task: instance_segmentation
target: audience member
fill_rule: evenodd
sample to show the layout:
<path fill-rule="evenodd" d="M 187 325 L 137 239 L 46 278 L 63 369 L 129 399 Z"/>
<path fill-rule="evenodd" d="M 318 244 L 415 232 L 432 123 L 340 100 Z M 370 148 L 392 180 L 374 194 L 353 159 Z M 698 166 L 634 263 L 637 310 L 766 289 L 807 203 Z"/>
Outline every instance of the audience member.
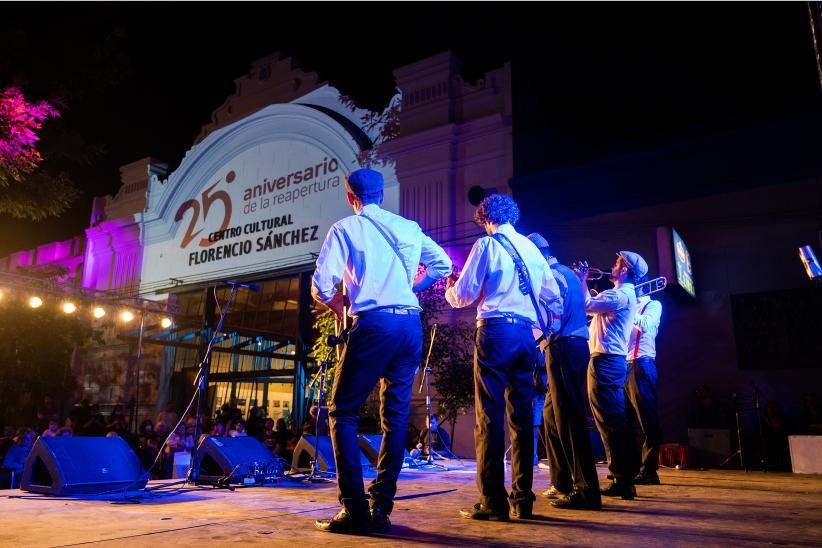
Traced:
<path fill-rule="evenodd" d="M 18 487 L 25 463 L 27 457 L 33 445 L 36 435 L 32 429 L 28 428 L 20 428 L 14 436 L 13 443 L 4 456 L 1 467 L 10 473 L 8 482 L 3 478 L 4 485 L 9 485 L 13 488 Z"/>
<path fill-rule="evenodd" d="M 43 402 L 37 409 L 37 422 L 35 432 L 41 432 L 48 428 L 49 422 L 52 421 L 59 423 L 60 418 L 60 414 L 56 406 L 55 406 L 53 398 L 49 395 L 44 395 Z"/>
<path fill-rule="evenodd" d="M 50 420 L 48 424 L 48 428 L 42 432 L 41 437 L 56 437 L 59 429 L 59 423 L 55 420 Z"/>
<path fill-rule="evenodd" d="M 165 410 L 159 413 L 156 419 L 155 424 L 159 425 L 159 423 L 164 422 L 169 429 L 174 428 L 179 420 L 179 415 L 174 411 L 173 402 L 168 402 L 165 406 Z"/>

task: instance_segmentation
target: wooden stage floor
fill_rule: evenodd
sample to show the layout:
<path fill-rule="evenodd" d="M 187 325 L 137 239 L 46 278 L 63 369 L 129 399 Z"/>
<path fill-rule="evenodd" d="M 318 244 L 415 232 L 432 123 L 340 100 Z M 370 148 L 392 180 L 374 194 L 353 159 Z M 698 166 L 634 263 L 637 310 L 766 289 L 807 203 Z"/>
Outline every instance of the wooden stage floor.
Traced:
<path fill-rule="evenodd" d="M 660 470 L 662 486 L 640 486 L 636 501 L 606 500 L 602 512 L 555 510 L 538 494 L 549 486 L 548 471 L 535 469 L 536 519 L 503 523 L 476 522 L 460 518 L 456 510 L 477 502 L 474 462 L 448 462 L 449 472 L 402 471 L 391 534 L 356 537 L 315 532 L 312 521 L 333 515 L 337 510 L 335 484 L 308 485 L 287 483 L 269 487 L 239 488 L 233 492 L 208 488 L 168 489 L 129 502 L 118 497 L 103 500 L 55 499 L 18 491 L 0 491 L 0 547 L 104 546 L 201 547 L 210 546 L 287 546 L 293 548 L 312 546 L 494 546 L 752 546 L 757 545 L 822 546 L 822 476 L 802 476 L 783 473 L 728 471 Z M 604 467 L 598 467 L 601 479 L 607 472 Z"/>

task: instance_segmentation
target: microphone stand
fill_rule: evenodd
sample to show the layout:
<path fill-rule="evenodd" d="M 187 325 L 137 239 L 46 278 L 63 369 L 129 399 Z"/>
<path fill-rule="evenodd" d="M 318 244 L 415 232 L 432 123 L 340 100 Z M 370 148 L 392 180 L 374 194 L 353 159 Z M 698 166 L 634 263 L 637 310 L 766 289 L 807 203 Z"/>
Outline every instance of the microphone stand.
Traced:
<path fill-rule="evenodd" d="M 307 483 L 318 483 L 331 481 L 326 477 L 331 475 L 330 471 L 321 472 L 319 468 L 319 427 L 321 415 L 322 405 L 324 398 L 324 391 L 327 375 L 328 361 L 322 361 L 320 367 L 310 385 L 316 382 L 320 385 L 315 388 L 316 392 L 316 402 L 317 416 L 315 422 L 315 432 L 314 457 L 311 461 L 311 472 L 303 481 Z"/>
<path fill-rule="evenodd" d="M 761 404 L 760 397 L 762 393 L 758 388 L 755 383 L 751 382 L 754 392 L 754 400 L 757 418 L 757 422 L 760 447 L 760 463 L 763 471 L 766 471 L 768 467 L 763 429 L 763 420 L 761 410 Z"/>
<path fill-rule="evenodd" d="M 426 408 L 428 435 L 428 456 L 426 461 L 422 464 L 418 464 L 414 467 L 419 468 L 425 467 L 432 468 L 442 471 L 448 471 L 448 468 L 434 462 L 434 450 L 432 444 L 432 433 L 431 428 L 432 408 L 430 386 L 430 375 L 432 371 L 430 364 L 430 358 L 432 351 L 438 325 L 434 324 L 432 328 L 429 347 L 425 362 L 424 372 L 419 389 L 419 393 L 422 393 L 423 384 L 426 388 Z"/>
<path fill-rule="evenodd" d="M 191 466 L 188 473 L 188 478 L 190 482 L 197 483 L 199 476 L 199 471 L 195 467 L 197 448 L 202 432 L 202 411 L 204 410 L 211 356 L 215 339 L 222 329 L 222 326 L 233 299 L 237 293 L 238 285 L 232 283 L 232 290 L 225 307 L 221 309 L 221 315 L 216 328 L 210 340 L 203 359 L 200 364 L 200 368 L 193 384 L 198 387 L 198 403 L 196 416 L 194 445 L 192 451 Z"/>
<path fill-rule="evenodd" d="M 740 464 L 740 468 L 742 468 L 747 472 L 748 470 L 745 464 L 742 441 L 740 412 L 738 399 L 736 394 L 734 392 L 733 397 L 737 439 L 738 449 L 725 459 L 719 466 L 720 468 L 738 456 Z"/>

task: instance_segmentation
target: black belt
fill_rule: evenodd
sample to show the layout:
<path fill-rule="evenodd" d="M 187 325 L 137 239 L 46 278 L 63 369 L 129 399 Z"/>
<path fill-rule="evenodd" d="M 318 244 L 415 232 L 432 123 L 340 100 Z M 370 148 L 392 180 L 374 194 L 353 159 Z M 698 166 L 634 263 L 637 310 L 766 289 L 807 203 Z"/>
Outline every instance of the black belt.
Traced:
<path fill-rule="evenodd" d="M 419 316 L 420 312 L 418 309 L 409 308 L 393 307 L 382 307 L 378 308 L 372 309 L 366 311 L 362 311 L 357 314 L 357 316 L 363 316 L 375 313 L 383 313 L 399 315 L 404 315 Z"/>
<path fill-rule="evenodd" d="M 503 324 L 508 324 L 519 325 L 530 328 L 533 326 L 533 321 L 517 317 L 504 316 L 498 317 L 482 318 L 477 320 L 477 327 L 480 327 L 488 325 Z"/>

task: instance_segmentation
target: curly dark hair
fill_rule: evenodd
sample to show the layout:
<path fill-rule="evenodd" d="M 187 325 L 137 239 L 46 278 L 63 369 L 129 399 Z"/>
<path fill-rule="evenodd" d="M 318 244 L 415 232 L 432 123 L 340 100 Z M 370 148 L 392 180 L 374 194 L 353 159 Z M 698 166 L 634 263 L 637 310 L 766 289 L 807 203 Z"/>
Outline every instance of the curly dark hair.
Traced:
<path fill-rule="evenodd" d="M 520 214 L 518 206 L 511 196 L 502 194 L 492 194 L 483 199 L 475 212 L 474 219 L 478 224 L 483 225 L 487 222 L 491 222 L 498 225 L 506 223 L 515 224 L 519 219 Z"/>

